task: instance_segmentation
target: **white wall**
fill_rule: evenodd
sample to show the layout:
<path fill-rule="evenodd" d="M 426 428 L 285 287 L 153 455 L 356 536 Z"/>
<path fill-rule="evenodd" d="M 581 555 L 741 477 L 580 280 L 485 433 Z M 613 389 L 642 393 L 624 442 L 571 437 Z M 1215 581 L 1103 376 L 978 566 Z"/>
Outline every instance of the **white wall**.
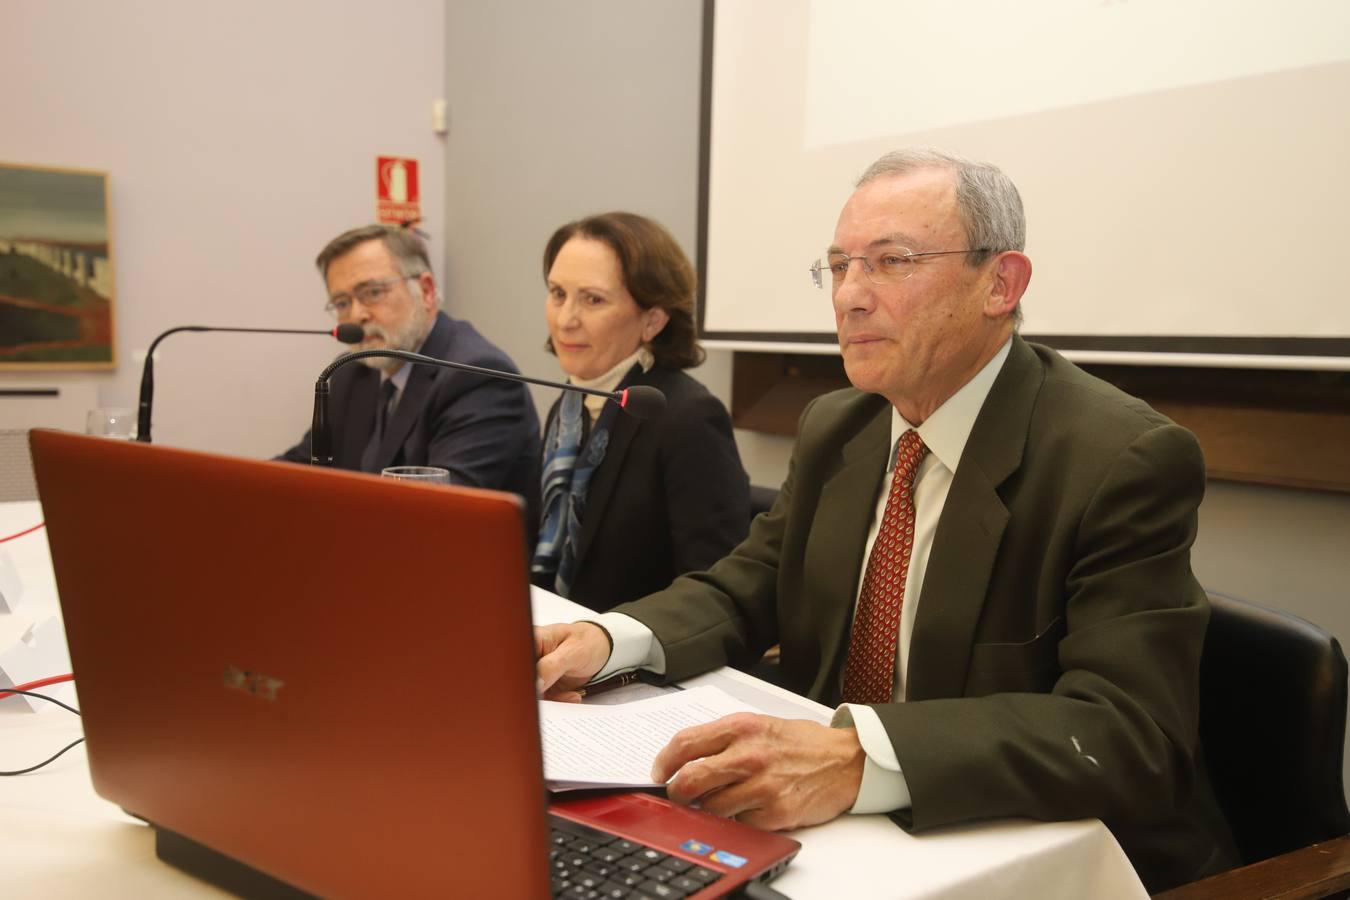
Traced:
<path fill-rule="evenodd" d="M 159 331 L 181 324 L 331 328 L 313 258 L 329 238 L 375 217 L 374 168 L 377 154 L 418 157 L 423 169 L 423 208 L 437 269 L 443 252 L 444 141 L 431 132 L 430 106 L 444 87 L 444 12 L 442 4 L 415 0 L 195 3 L 152 0 L 94 3 L 71 0 L 11 0 L 4 5 L 5 48 L 0 63 L 0 161 L 109 171 L 116 292 L 116 371 L 105 374 L 26 373 L 0 375 L 0 385 L 95 384 L 102 405 L 135 405 L 144 350 Z M 178 334 L 162 343 L 156 367 L 155 441 L 259 457 L 273 454 L 298 441 L 309 421 L 315 377 L 339 347 L 326 338 Z"/>
<path fill-rule="evenodd" d="M 502 346 L 526 374 L 561 379 L 557 361 L 542 349 L 546 338 L 542 254 L 547 239 L 559 225 L 588 214 L 623 208 L 662 221 L 692 258 L 696 244 L 700 4 L 681 0 L 635 3 L 614 0 L 562 3 L 508 1 L 499 3 L 452 3 L 447 12 L 447 95 L 450 119 L 447 153 L 447 245 L 450 262 L 450 309 L 467 317 Z M 724 392 L 729 382 L 729 360 L 723 355 L 691 373 Z M 542 416 L 556 398 L 556 390 L 535 389 L 535 400 Z"/>
<path fill-rule="evenodd" d="M 1342 494 L 1210 481 L 1201 510 L 1201 527 L 1193 553 L 1193 569 L 1207 588 L 1293 612 L 1350 641 L 1350 503 L 1350 498 Z"/>
<path fill-rule="evenodd" d="M 566 4 L 518 0 L 450 6 L 447 17 L 447 91 L 451 125 L 447 154 L 447 195 L 451 309 L 473 321 L 512 355 L 523 371 L 543 377 L 561 377 L 556 360 L 544 351 L 542 251 L 549 236 L 560 224 L 591 213 L 621 208 L 651 216 L 666 225 L 693 259 L 696 249 L 698 179 L 701 4 L 687 0 L 657 0 L 640 3 L 606 0 Z M 753 482 L 778 486 L 784 474 L 791 441 L 740 432 L 736 436 Z M 730 352 L 709 350 L 707 363 L 690 372 L 730 406 Z M 536 402 L 542 416 L 555 399 L 555 390 L 535 389 Z"/>

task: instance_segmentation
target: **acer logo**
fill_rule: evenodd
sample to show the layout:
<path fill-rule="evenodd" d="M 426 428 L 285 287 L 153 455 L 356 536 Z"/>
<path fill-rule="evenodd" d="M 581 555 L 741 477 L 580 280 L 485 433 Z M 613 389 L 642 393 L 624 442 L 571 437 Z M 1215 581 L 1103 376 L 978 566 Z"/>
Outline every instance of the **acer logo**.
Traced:
<path fill-rule="evenodd" d="M 223 676 L 223 682 L 226 687 L 237 690 L 271 701 L 275 701 L 280 690 L 284 685 L 283 681 L 273 677 L 226 665 Z"/>

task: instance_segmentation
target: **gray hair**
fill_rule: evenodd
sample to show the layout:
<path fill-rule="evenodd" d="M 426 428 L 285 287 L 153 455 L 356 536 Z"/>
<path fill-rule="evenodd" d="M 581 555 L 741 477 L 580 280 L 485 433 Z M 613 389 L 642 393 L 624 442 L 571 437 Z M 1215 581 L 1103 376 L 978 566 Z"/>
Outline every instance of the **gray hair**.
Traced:
<path fill-rule="evenodd" d="M 957 205 L 962 217 L 968 248 L 983 252 L 967 254 L 967 265 L 978 266 L 995 254 L 1010 250 L 1021 252 L 1025 247 L 1025 217 L 1019 192 L 1011 179 L 996 166 L 931 149 L 909 149 L 887 153 L 871 164 L 854 185 L 860 187 L 878 178 L 906 174 L 925 169 L 945 169 L 955 173 Z M 1020 302 L 1014 313 L 1014 324 L 1020 324 L 1022 312 Z"/>
<path fill-rule="evenodd" d="M 401 274 L 410 278 L 432 270 L 426 248 L 421 239 L 409 229 L 394 225 L 374 224 L 349 230 L 330 241 L 316 258 L 316 265 L 322 276 L 326 277 L 328 268 L 333 260 L 360 245 L 372 240 L 380 240 L 398 265 Z"/>

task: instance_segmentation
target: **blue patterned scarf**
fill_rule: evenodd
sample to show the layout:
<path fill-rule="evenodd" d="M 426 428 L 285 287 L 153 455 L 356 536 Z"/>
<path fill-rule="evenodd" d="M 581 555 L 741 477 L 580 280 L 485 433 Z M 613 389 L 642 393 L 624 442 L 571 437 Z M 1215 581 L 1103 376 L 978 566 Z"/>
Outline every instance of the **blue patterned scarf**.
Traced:
<path fill-rule="evenodd" d="M 531 568 L 535 576 L 553 576 L 553 591 L 561 596 L 569 597 L 576 564 L 576 541 L 580 533 L 590 480 L 604 457 L 617 404 L 606 403 L 593 429 L 589 428 L 589 418 L 579 392 L 567 391 L 561 400 L 558 415 L 550 424 L 544 439 L 544 464 L 541 477 L 542 485 L 541 528 Z M 619 389 L 643 369 L 635 365 L 620 383 Z"/>

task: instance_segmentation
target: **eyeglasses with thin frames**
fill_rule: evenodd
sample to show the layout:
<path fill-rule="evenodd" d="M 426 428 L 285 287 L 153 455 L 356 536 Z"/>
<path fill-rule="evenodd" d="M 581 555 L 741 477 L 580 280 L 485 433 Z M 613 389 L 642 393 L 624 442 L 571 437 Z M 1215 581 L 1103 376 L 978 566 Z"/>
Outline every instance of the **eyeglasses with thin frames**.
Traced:
<path fill-rule="evenodd" d="M 329 313 L 340 320 L 350 313 L 353 301 L 358 301 L 368 309 L 382 303 L 388 296 L 392 287 L 400 282 L 420 278 L 420 274 L 393 277 L 366 282 L 358 286 L 350 293 L 342 293 L 332 296 L 324 308 Z"/>
<path fill-rule="evenodd" d="M 986 249 L 972 249 L 922 252 L 914 252 L 902 246 L 891 245 L 862 256 L 848 256 L 844 254 L 832 254 L 823 259 L 816 260 L 809 269 L 814 285 L 818 288 L 824 288 L 824 271 L 830 274 L 832 288 L 837 289 L 846 280 L 848 268 L 855 259 L 861 261 L 864 272 L 872 283 L 880 285 L 896 284 L 909 278 L 916 269 L 920 258 L 977 253 L 993 252 Z"/>

